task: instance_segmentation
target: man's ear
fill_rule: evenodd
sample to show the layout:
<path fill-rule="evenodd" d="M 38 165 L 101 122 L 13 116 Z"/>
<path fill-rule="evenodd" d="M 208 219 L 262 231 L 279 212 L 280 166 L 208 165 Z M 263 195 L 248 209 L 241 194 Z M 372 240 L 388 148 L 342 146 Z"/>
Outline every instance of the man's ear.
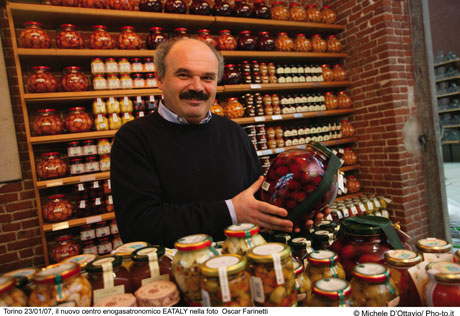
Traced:
<path fill-rule="evenodd" d="M 158 73 L 155 74 L 156 77 L 157 85 L 160 90 L 162 90 L 162 77 L 161 79 L 159 75 L 158 74 Z"/>

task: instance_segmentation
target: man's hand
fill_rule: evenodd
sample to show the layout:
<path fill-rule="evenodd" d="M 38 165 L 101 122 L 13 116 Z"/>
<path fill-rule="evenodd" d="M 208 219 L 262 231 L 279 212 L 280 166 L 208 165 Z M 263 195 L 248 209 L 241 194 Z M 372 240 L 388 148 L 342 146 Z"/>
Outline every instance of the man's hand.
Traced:
<path fill-rule="evenodd" d="M 322 222 L 323 218 L 327 217 L 330 213 L 330 209 L 327 207 L 316 214 L 314 220 L 312 219 L 307 220 L 305 224 L 305 229 L 309 230 L 310 229 L 314 226 L 312 225 L 318 225 Z M 296 226 L 293 231 L 297 233 L 301 231 L 301 228 Z"/>
<path fill-rule="evenodd" d="M 278 218 L 287 216 L 288 212 L 284 209 L 255 199 L 254 195 L 260 188 L 264 180 L 264 176 L 260 176 L 258 180 L 252 184 L 249 188 L 235 196 L 232 200 L 238 222 L 241 223 L 247 222 L 255 224 L 261 227 L 279 231 L 292 232 L 293 225 L 291 221 Z"/>

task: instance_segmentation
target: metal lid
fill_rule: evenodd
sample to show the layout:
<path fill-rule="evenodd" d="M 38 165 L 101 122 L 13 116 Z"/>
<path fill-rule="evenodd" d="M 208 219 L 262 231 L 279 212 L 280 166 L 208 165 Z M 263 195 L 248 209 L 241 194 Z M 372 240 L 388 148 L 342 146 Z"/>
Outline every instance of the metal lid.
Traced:
<path fill-rule="evenodd" d="M 4 276 L 0 277 L 0 294 L 6 293 L 8 291 L 15 287 L 17 283 L 17 281 L 14 277 L 8 276 Z"/>
<path fill-rule="evenodd" d="M 175 242 L 175 248 L 180 251 L 192 251 L 206 248 L 207 247 L 211 246 L 212 242 L 212 240 L 210 236 L 205 234 L 194 234 L 196 235 L 192 235 L 186 236 L 181 238 Z"/>
<path fill-rule="evenodd" d="M 228 227 L 224 230 L 224 234 L 228 237 L 235 237 L 242 238 L 252 236 L 260 232 L 260 227 L 254 224 L 250 223 L 239 223 L 241 224 L 232 225 Z"/>
<path fill-rule="evenodd" d="M 273 262 L 273 255 L 278 254 L 281 260 L 285 259 L 289 257 L 291 253 L 290 248 L 288 245 L 280 243 L 267 243 L 267 244 L 254 247 L 249 250 L 246 254 L 249 260 L 262 263 L 266 263 Z"/>
<path fill-rule="evenodd" d="M 337 278 L 325 278 L 317 281 L 313 284 L 313 292 L 319 295 L 323 296 L 332 300 L 336 300 L 344 297 L 350 295 L 351 291 L 351 286 L 347 281 Z"/>
<path fill-rule="evenodd" d="M 163 246 L 155 245 L 153 246 L 149 246 L 139 249 L 135 250 L 132 254 L 132 260 L 135 262 L 142 262 L 149 261 L 151 254 L 156 253 L 156 254 L 158 258 L 164 255 L 165 253 L 165 249 Z"/>
<path fill-rule="evenodd" d="M 240 272 L 246 269 L 247 262 L 247 258 L 234 254 L 225 254 L 215 257 L 211 258 L 204 262 L 200 267 L 202 274 L 206 276 L 216 277 L 219 276 L 219 270 L 224 267 L 227 272 L 227 275 L 232 275 Z"/>
<path fill-rule="evenodd" d="M 445 253 L 450 251 L 452 247 L 451 244 L 444 240 L 436 238 L 430 238 L 432 237 L 428 238 L 422 239 L 416 242 L 416 248 L 421 251 L 423 252 L 430 253 Z"/>
<path fill-rule="evenodd" d="M 361 280 L 371 283 L 381 283 L 387 281 L 390 277 L 389 273 L 389 269 L 385 266 L 380 264 L 374 263 L 363 263 L 355 266 L 353 270 L 353 276 Z"/>
<path fill-rule="evenodd" d="M 37 269 L 33 268 L 26 268 L 24 269 L 20 269 L 11 271 L 4 274 L 5 276 L 18 277 L 25 277 L 28 281 L 32 281 L 32 280 L 37 272 Z"/>
<path fill-rule="evenodd" d="M 384 256 L 387 264 L 398 267 L 411 267 L 421 262 L 422 260 L 422 256 L 418 253 L 413 251 L 400 249 L 398 250 L 390 250 L 385 253 Z"/>
<path fill-rule="evenodd" d="M 37 272 L 34 278 L 34 283 L 38 284 L 49 283 L 54 283 L 56 284 L 61 283 L 67 279 L 80 273 L 80 266 L 76 264 L 72 263 L 59 263 L 57 264 L 50 265 L 40 270 L 42 271 Z"/>
<path fill-rule="evenodd" d="M 139 249 L 141 249 L 150 246 L 149 242 L 139 241 L 137 242 L 132 242 L 124 244 L 120 246 L 111 252 L 112 255 L 115 255 L 125 257 L 131 257 L 132 253 Z"/>
<path fill-rule="evenodd" d="M 312 264 L 313 265 L 318 265 L 322 266 L 325 265 L 329 266 L 334 263 L 337 262 L 338 258 L 338 254 L 333 251 L 329 250 L 317 250 L 308 254 L 307 257 L 308 262 Z"/>
<path fill-rule="evenodd" d="M 81 254 L 66 259 L 61 263 L 71 263 L 78 264 L 82 270 L 84 270 L 88 264 L 95 260 L 98 257 L 94 254 Z"/>
<path fill-rule="evenodd" d="M 114 268 L 119 267 L 122 263 L 123 260 L 121 256 L 108 256 L 103 258 L 95 260 L 90 263 L 86 266 L 86 268 L 89 273 L 102 272 L 103 270 L 103 264 L 109 263 L 113 266 L 111 267 Z"/>

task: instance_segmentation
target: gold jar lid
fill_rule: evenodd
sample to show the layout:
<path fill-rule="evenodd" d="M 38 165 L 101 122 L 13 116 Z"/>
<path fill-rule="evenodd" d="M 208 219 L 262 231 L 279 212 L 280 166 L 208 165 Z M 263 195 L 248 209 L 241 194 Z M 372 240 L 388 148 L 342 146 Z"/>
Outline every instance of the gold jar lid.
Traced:
<path fill-rule="evenodd" d="M 353 270 L 353 276 L 361 280 L 371 283 L 382 283 L 388 280 L 390 276 L 389 269 L 385 266 L 380 264 L 374 263 L 363 263 L 355 266 Z"/>
<path fill-rule="evenodd" d="M 34 282 L 38 284 L 47 283 L 61 283 L 67 279 L 71 277 L 79 274 L 80 270 L 80 266 L 76 264 L 72 263 L 60 263 L 47 266 L 38 272 L 36 274 L 34 278 Z"/>
<path fill-rule="evenodd" d="M 345 280 L 337 278 L 324 278 L 316 281 L 313 285 L 313 292 L 319 295 L 324 296 L 330 299 L 340 299 L 341 297 L 345 297 L 351 294 L 351 287 L 349 283 Z"/>
<path fill-rule="evenodd" d="M 74 263 L 79 265 L 82 270 L 83 270 L 86 268 L 87 264 L 95 260 L 97 256 L 94 254 L 80 254 L 82 255 L 77 255 L 66 259 L 63 261 L 61 262 L 66 263 Z"/>
<path fill-rule="evenodd" d="M 280 243 L 268 243 L 263 245 L 257 246 L 249 250 L 246 254 L 249 260 L 260 263 L 268 263 L 273 262 L 273 255 L 279 255 L 281 261 L 289 257 L 291 253 L 290 248 L 288 245 Z"/>
<path fill-rule="evenodd" d="M 336 263 L 338 260 L 338 254 L 330 250 L 315 250 L 307 255 L 307 261 L 313 265 L 320 266 L 326 265 L 329 266 L 332 264 Z"/>
<path fill-rule="evenodd" d="M 451 244 L 444 240 L 436 238 L 426 238 L 420 240 L 416 242 L 416 248 L 421 251 L 427 253 L 445 253 L 450 251 L 451 249 Z"/>
<path fill-rule="evenodd" d="M 206 276 L 218 277 L 220 269 L 224 268 L 228 275 L 233 275 L 245 270 L 247 263 L 247 258 L 234 254 L 223 254 L 225 255 L 220 255 L 216 257 L 211 258 L 204 262 L 200 267 L 202 274 Z"/>
<path fill-rule="evenodd" d="M 260 232 L 260 227 L 254 224 L 250 223 L 240 223 L 242 224 L 238 224 L 232 225 L 230 226 L 225 229 L 224 234 L 228 237 L 247 238 L 256 234 Z"/>
<path fill-rule="evenodd" d="M 11 271 L 4 274 L 5 276 L 9 276 L 17 278 L 21 278 L 22 277 L 26 278 L 28 282 L 31 282 L 33 279 L 37 271 L 37 269 L 33 268 L 23 268 L 25 269 L 20 269 Z"/>
<path fill-rule="evenodd" d="M 448 283 L 460 283 L 460 265 L 455 263 L 447 262 L 442 262 L 442 264 L 439 271 L 434 270 L 434 278 L 436 281 Z M 428 271 L 433 271 L 432 269 Z"/>
<path fill-rule="evenodd" d="M 422 260 L 422 256 L 418 253 L 413 251 L 401 249 L 397 249 L 399 250 L 390 250 L 388 251 L 384 254 L 387 264 L 398 267 L 411 267 L 421 262 Z"/>
<path fill-rule="evenodd" d="M 150 246 L 149 242 L 139 241 L 137 242 L 132 242 L 124 244 L 120 246 L 111 252 L 112 256 L 113 255 L 121 256 L 124 259 L 130 259 L 133 252 L 139 249 L 144 248 Z"/>
<path fill-rule="evenodd" d="M 210 236 L 205 234 L 194 234 L 196 235 L 192 235 L 186 236 L 181 238 L 175 242 L 175 248 L 180 251 L 192 251 L 206 248 L 207 247 L 211 246 L 212 242 L 212 240 Z"/>

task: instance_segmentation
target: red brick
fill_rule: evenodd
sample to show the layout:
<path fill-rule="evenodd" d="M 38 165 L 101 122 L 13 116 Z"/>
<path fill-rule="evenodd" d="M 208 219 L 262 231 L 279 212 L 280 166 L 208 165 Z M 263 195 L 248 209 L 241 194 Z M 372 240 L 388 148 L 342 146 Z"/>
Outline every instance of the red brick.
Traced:
<path fill-rule="evenodd" d="M 8 193 L 6 194 L 1 194 L 0 197 L 0 204 L 6 203 L 13 202 L 18 200 L 18 194 L 16 193 Z"/>
<path fill-rule="evenodd" d="M 32 238 L 30 239 L 18 241 L 14 243 L 10 244 L 7 245 L 8 249 L 8 251 L 15 251 L 20 249 L 29 248 L 33 247 L 41 242 L 41 238 Z"/>
<path fill-rule="evenodd" d="M 15 220 L 28 219 L 33 218 L 37 216 L 37 214 L 35 210 L 27 210 L 25 211 L 19 211 L 14 213 L 13 216 L 13 220 Z"/>
<path fill-rule="evenodd" d="M 25 229 L 33 227 L 37 227 L 39 226 L 38 217 L 36 217 L 30 220 L 25 220 L 21 221 L 21 225 L 23 229 Z"/>
<path fill-rule="evenodd" d="M 10 212 L 19 210 L 23 210 L 32 208 L 32 203 L 29 199 L 28 201 L 24 201 L 15 203 L 12 203 L 6 206 L 7 211 Z"/>
<path fill-rule="evenodd" d="M 14 183 L 9 183 L 2 186 L 0 186 L 0 194 L 3 193 L 13 192 L 17 192 L 22 190 L 22 187 L 21 182 L 12 182 Z"/>
<path fill-rule="evenodd" d="M 10 223 L 6 224 L 2 224 L 2 230 L 5 232 L 16 231 L 20 229 L 20 224 L 18 223 Z"/>
<path fill-rule="evenodd" d="M 30 248 L 28 249 L 26 249 L 19 251 L 19 255 L 21 259 L 31 257 L 34 255 L 33 252 L 34 251 Z"/>

